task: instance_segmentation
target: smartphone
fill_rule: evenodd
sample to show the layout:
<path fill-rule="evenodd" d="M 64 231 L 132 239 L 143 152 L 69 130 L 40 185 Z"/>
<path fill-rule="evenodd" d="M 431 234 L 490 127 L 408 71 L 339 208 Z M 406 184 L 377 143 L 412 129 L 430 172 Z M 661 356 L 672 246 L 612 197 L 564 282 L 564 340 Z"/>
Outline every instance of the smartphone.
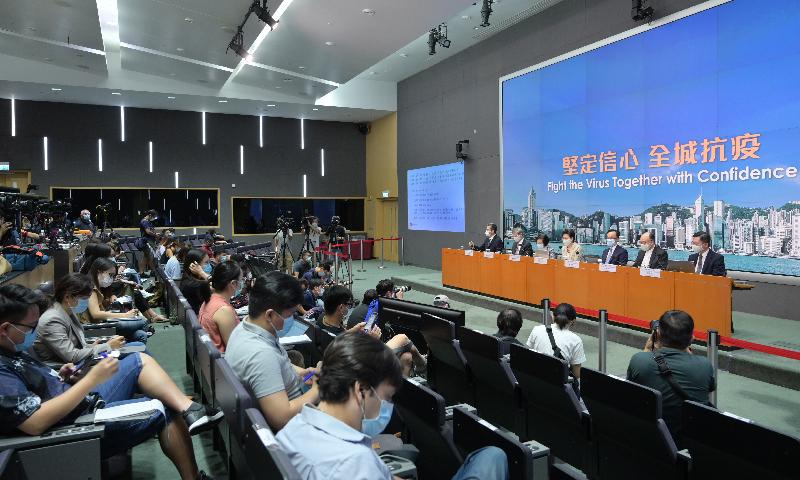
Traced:
<path fill-rule="evenodd" d="M 657 337 L 658 333 L 657 332 L 659 324 L 659 320 L 655 320 L 651 321 L 650 326 L 652 334 L 653 342 L 655 344 Z"/>

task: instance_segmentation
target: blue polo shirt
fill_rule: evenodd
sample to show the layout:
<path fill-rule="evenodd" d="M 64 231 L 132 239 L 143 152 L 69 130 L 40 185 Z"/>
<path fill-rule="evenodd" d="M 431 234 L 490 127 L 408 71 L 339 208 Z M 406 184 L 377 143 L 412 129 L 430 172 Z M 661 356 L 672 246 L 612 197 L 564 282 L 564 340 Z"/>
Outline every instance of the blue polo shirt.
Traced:
<path fill-rule="evenodd" d="M 276 440 L 288 455 L 292 464 L 304 480 L 369 480 L 392 479 L 391 472 L 372 448 L 372 438 L 310 405 L 305 405 L 299 414 L 294 417 L 276 436 Z"/>

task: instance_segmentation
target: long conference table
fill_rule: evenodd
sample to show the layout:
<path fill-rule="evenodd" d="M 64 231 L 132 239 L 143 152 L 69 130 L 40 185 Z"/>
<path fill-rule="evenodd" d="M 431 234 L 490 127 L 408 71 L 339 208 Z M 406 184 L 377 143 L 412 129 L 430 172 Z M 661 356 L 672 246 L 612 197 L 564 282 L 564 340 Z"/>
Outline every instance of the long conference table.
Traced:
<path fill-rule="evenodd" d="M 539 305 L 545 297 L 555 303 L 571 303 L 581 314 L 595 316 L 599 310 L 607 310 L 610 320 L 641 326 L 646 322 L 657 319 L 667 310 L 684 310 L 694 318 L 696 333 L 714 329 L 724 336 L 732 335 L 732 296 L 733 282 L 730 278 L 618 266 L 614 268 L 604 267 L 597 263 L 573 262 L 551 259 L 538 258 L 444 248 L 442 252 L 442 285 L 531 305 Z"/>

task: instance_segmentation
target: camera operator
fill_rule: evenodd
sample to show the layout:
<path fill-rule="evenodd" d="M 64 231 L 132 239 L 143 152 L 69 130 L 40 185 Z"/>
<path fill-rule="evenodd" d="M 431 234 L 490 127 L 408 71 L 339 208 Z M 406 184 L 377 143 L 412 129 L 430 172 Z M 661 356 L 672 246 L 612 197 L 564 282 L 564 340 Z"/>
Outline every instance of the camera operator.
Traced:
<path fill-rule="evenodd" d="M 0 246 L 19 245 L 21 244 L 23 238 L 29 238 L 33 240 L 39 240 L 40 236 L 36 233 L 30 232 L 24 228 L 17 230 L 12 222 L 8 222 L 4 213 L 0 211 Z"/>
<path fill-rule="evenodd" d="M 80 213 L 80 217 L 73 221 L 73 228 L 77 230 L 86 230 L 90 231 L 94 234 L 97 228 L 91 219 L 91 212 L 87 209 L 83 209 Z"/>
<path fill-rule="evenodd" d="M 316 258 L 317 256 L 316 252 L 320 245 L 320 237 L 322 233 L 322 229 L 319 225 L 319 219 L 315 216 L 304 216 L 302 222 L 303 232 L 305 236 L 304 243 L 302 249 L 304 251 L 310 251 Z"/>
<path fill-rule="evenodd" d="M 395 298 L 402 300 L 404 296 L 404 292 L 411 290 L 411 287 L 407 286 L 396 286 L 392 280 L 388 279 L 385 279 L 378 282 L 376 286 L 376 290 L 379 297 Z"/>
<path fill-rule="evenodd" d="M 273 238 L 276 255 L 276 268 L 280 271 L 291 275 L 291 271 L 293 266 L 293 259 L 290 247 L 290 241 L 293 236 L 293 231 L 290 227 L 290 220 L 282 216 L 277 218 L 277 231 Z"/>
<path fill-rule="evenodd" d="M 347 229 L 340 224 L 340 216 L 333 216 L 331 219 L 331 223 L 325 232 L 328 237 L 329 244 L 334 245 L 346 241 L 347 233 Z M 330 247 L 332 251 L 341 250 L 341 247 Z"/>

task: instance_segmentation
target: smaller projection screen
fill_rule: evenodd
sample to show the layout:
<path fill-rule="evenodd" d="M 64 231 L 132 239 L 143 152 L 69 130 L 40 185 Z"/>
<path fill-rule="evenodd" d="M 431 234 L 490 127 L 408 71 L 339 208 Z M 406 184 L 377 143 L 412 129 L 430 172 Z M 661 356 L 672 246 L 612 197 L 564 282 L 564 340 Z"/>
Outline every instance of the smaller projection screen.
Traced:
<path fill-rule="evenodd" d="M 407 171 L 408 213 L 408 230 L 414 230 L 453 232 L 465 232 L 465 226 L 464 166 L 463 162 L 446 164 Z"/>
<path fill-rule="evenodd" d="M 335 215 L 340 217 L 340 224 L 350 231 L 360 232 L 364 230 L 364 198 L 342 199 L 279 198 L 232 198 L 234 235 L 242 235 L 274 233 L 276 229 L 277 218 L 281 216 L 289 220 L 292 228 L 295 232 L 299 232 L 301 228 L 301 221 L 303 217 L 315 216 L 319 218 L 320 225 L 324 227 L 330 224 L 331 218 Z"/>

